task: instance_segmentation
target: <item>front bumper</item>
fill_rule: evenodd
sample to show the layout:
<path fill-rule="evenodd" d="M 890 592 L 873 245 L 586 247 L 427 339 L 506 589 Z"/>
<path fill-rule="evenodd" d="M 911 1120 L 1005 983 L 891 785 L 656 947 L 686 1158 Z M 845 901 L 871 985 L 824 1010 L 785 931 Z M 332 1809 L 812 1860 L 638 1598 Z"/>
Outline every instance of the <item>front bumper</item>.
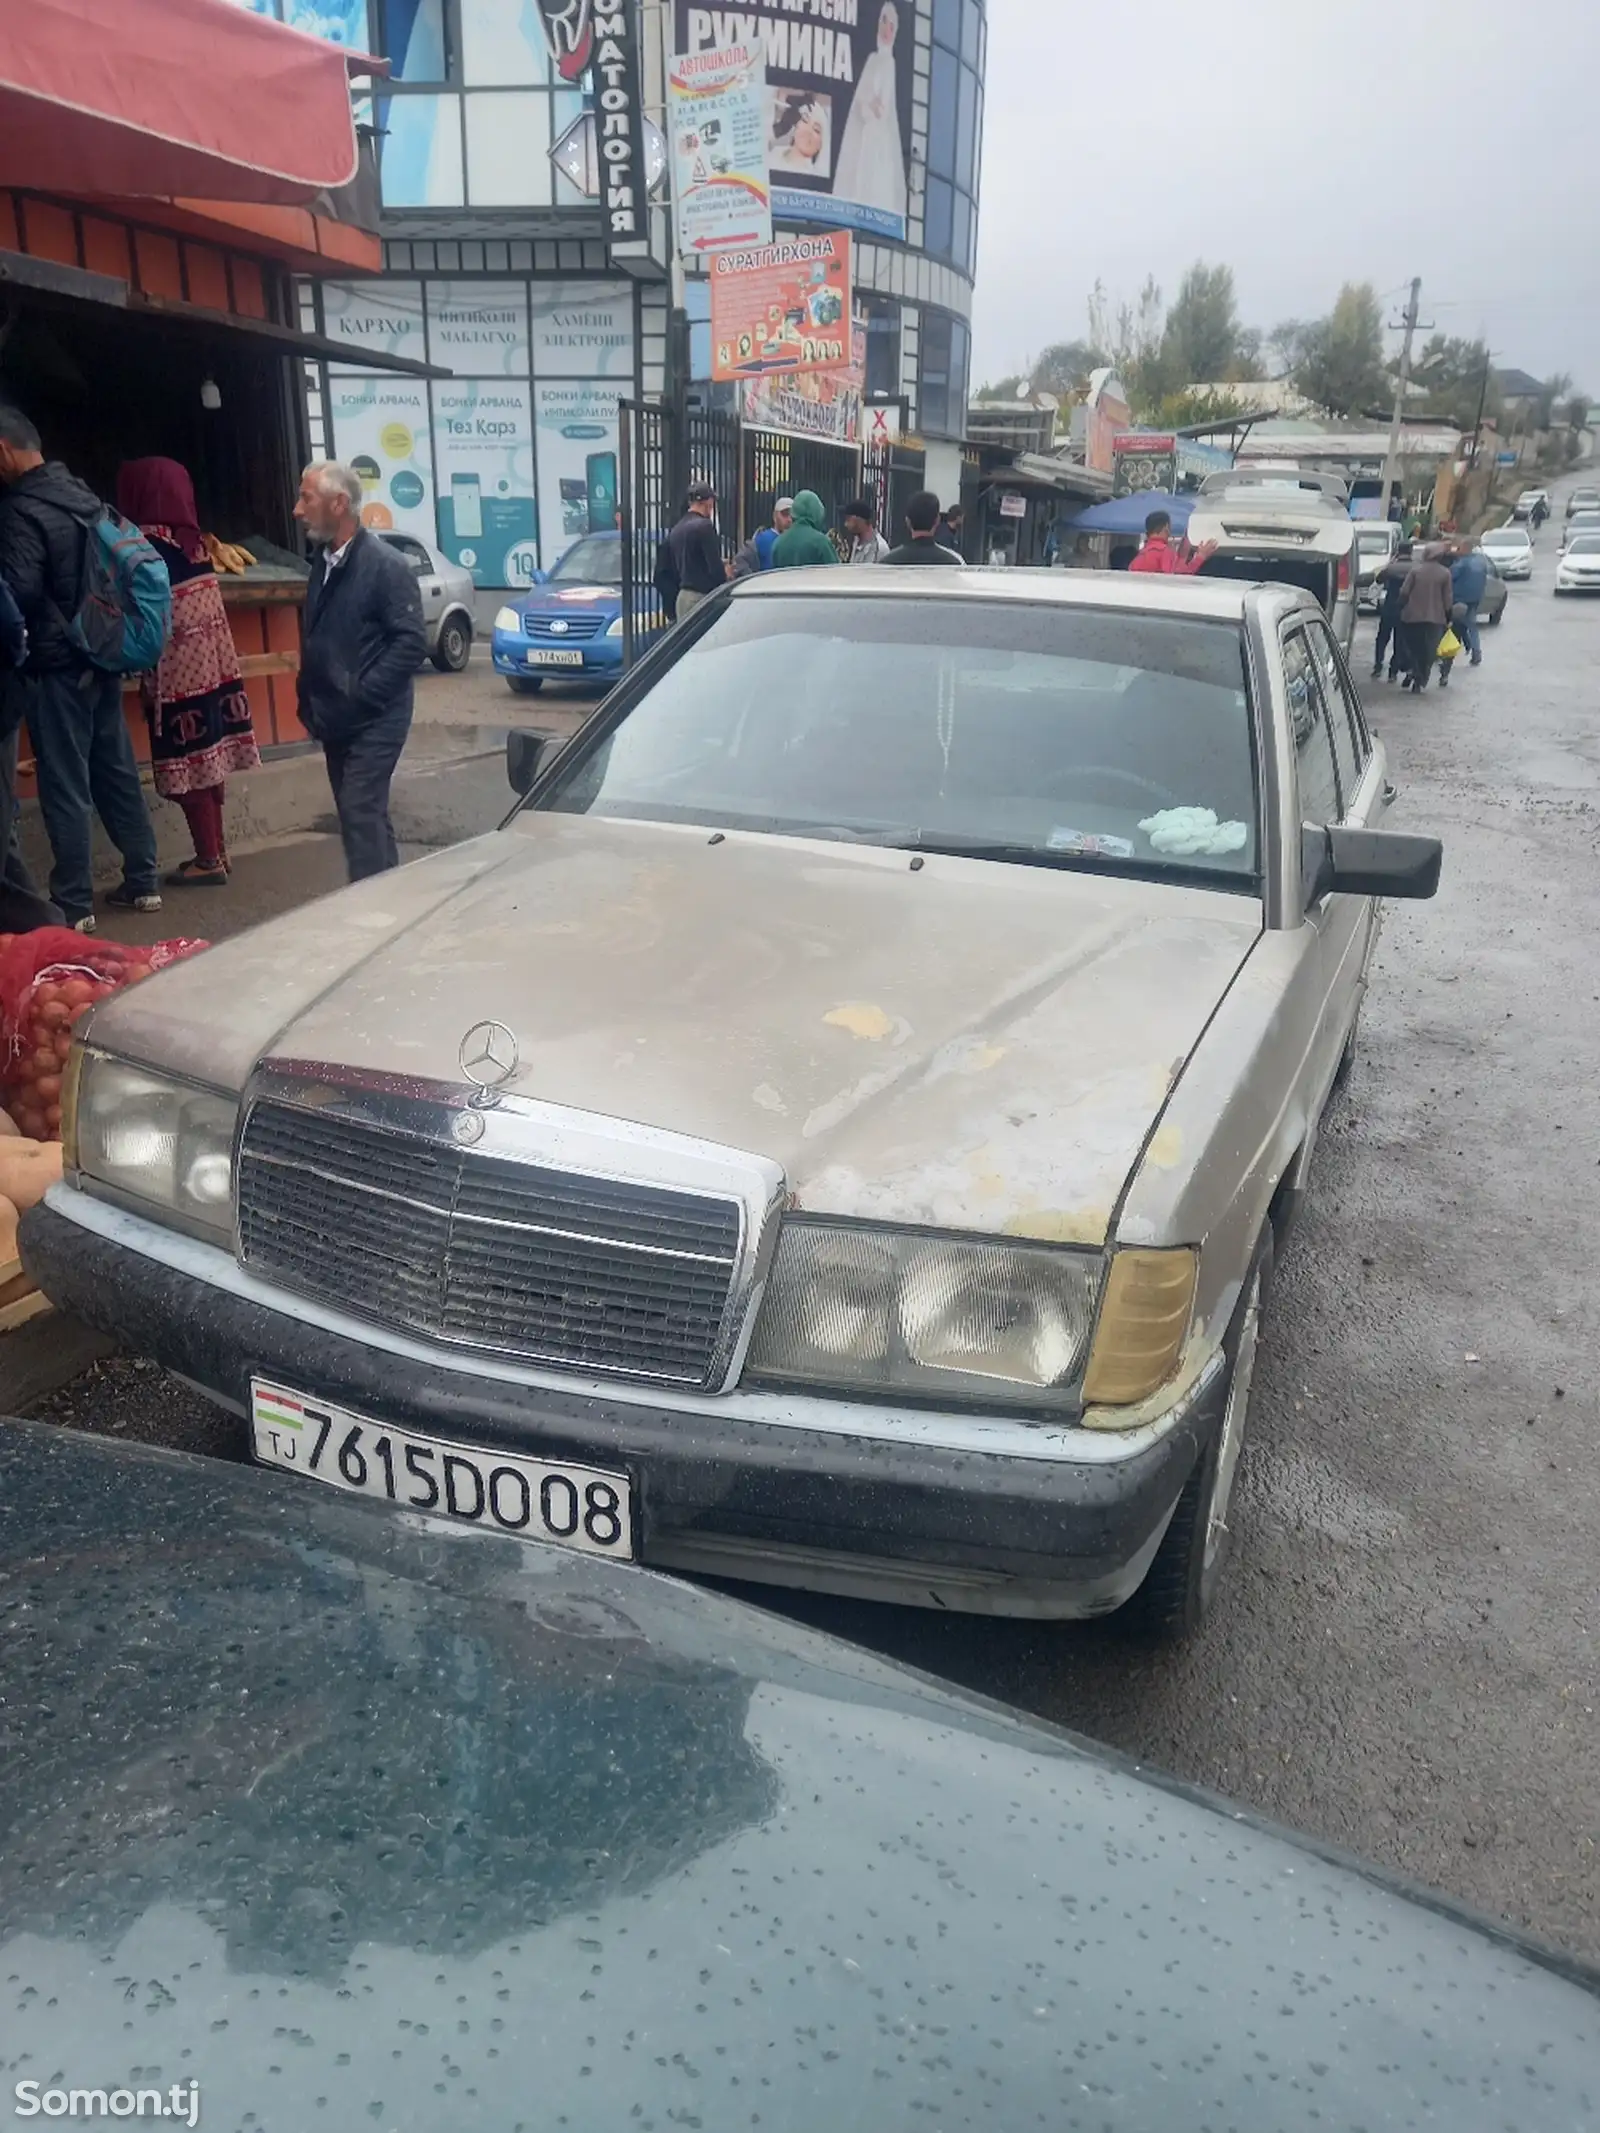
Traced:
<path fill-rule="evenodd" d="M 858 1433 L 839 1402 L 794 1402 L 795 1419 L 741 1412 L 738 1398 L 673 1405 L 669 1396 L 560 1386 L 388 1335 L 264 1287 L 223 1253 L 59 1187 L 22 1222 L 24 1264 L 54 1301 L 244 1413 L 255 1374 L 399 1425 L 471 1444 L 628 1471 L 635 1481 L 640 1559 L 654 1566 L 979 1613 L 1080 1617 L 1109 1613 L 1138 1589 L 1196 1460 L 1221 1421 L 1223 1373 L 1211 1369 L 1162 1423 L 1124 1439 L 1038 1426 L 1036 1457 L 987 1449 L 980 1429 L 968 1444 L 928 1442 L 928 1431 L 868 1409 Z"/>
<path fill-rule="evenodd" d="M 624 639 L 602 634 L 564 647 L 543 637 L 535 641 L 496 630 L 493 634 L 491 652 L 494 668 L 504 676 L 529 676 L 548 679 L 573 679 L 614 677 L 622 671 Z M 553 651 L 566 649 L 582 653 L 582 664 L 569 663 L 553 664 L 529 663 L 529 651 Z"/>

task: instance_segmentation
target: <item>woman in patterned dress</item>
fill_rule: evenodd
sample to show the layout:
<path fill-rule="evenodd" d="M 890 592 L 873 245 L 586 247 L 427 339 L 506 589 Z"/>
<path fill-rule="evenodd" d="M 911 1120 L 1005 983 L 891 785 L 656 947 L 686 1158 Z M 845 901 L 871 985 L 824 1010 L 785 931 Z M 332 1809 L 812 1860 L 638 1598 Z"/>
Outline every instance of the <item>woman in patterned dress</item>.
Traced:
<path fill-rule="evenodd" d="M 122 514 L 138 525 L 168 569 L 173 591 L 173 627 L 157 669 L 141 679 L 150 732 L 155 790 L 183 808 L 196 851 L 165 878 L 172 885 L 226 885 L 229 869 L 223 830 L 225 778 L 259 765 L 248 699 L 217 578 L 199 528 L 193 488 L 188 472 L 175 460 L 155 457 L 125 463 L 118 474 L 117 503 Z"/>

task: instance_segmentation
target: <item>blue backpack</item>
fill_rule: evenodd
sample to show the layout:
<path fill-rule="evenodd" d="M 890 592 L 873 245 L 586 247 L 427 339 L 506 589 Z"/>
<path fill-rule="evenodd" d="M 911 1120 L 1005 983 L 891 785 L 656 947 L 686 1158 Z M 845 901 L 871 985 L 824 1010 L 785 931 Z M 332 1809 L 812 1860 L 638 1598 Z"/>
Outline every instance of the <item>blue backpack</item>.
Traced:
<path fill-rule="evenodd" d="M 80 597 L 76 611 L 67 621 L 67 635 L 77 650 L 100 671 L 124 675 L 142 673 L 155 668 L 168 639 L 172 614 L 172 593 L 167 568 L 136 526 L 106 505 L 97 520 L 86 526 Z"/>

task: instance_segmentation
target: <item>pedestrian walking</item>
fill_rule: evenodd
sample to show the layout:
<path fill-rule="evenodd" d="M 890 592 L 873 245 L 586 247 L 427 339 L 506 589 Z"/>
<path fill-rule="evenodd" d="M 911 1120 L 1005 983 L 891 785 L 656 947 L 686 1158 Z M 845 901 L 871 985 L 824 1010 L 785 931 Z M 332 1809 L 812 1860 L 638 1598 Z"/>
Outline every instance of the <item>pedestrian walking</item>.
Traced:
<path fill-rule="evenodd" d="M 1469 541 L 1459 547 L 1450 568 L 1455 607 L 1461 611 L 1452 618 L 1473 666 L 1481 664 L 1482 655 L 1479 625 L 1479 610 L 1488 584 L 1489 562 L 1482 552 Z"/>
<path fill-rule="evenodd" d="M 1407 677 L 1402 686 L 1416 694 L 1426 690 L 1440 640 L 1449 622 L 1453 596 L 1450 570 L 1437 549 L 1424 550 L 1409 568 L 1402 591 L 1401 618 L 1407 652 Z"/>
<path fill-rule="evenodd" d="M 156 791 L 183 810 L 195 851 L 164 877 L 172 885 L 224 886 L 230 876 L 224 834 L 225 779 L 260 764 L 249 702 L 220 586 L 201 531 L 191 478 L 181 463 L 164 457 L 128 461 L 118 473 L 117 508 L 139 528 L 166 566 L 173 593 L 172 629 L 158 666 L 141 678 L 141 689 L 151 737 L 152 774 Z"/>
<path fill-rule="evenodd" d="M 21 932 L 63 923 L 61 910 L 41 895 L 21 854 L 17 833 L 16 781 L 19 702 L 6 685 L 27 661 L 28 643 L 24 619 L 6 580 L 0 576 L 0 931 Z"/>
<path fill-rule="evenodd" d="M 826 514 L 820 497 L 813 491 L 801 489 L 793 499 L 793 523 L 777 542 L 773 550 L 772 569 L 783 569 L 837 565 L 838 558 L 825 530 Z"/>
<path fill-rule="evenodd" d="M 425 654 L 426 640 L 418 579 L 401 554 L 361 525 L 362 477 L 348 464 L 323 460 L 304 469 L 294 514 L 322 551 L 313 561 L 306 602 L 299 699 L 301 721 L 323 749 L 351 882 L 397 867 L 400 855 L 389 812 L 391 782 L 412 723 L 415 673 Z"/>
<path fill-rule="evenodd" d="M 1144 574 L 1195 575 L 1216 551 L 1216 541 L 1207 542 L 1197 549 L 1191 549 L 1186 542 L 1175 544 L 1172 539 L 1170 514 L 1158 508 L 1146 516 L 1144 545 L 1127 566 L 1131 572 Z"/>
<path fill-rule="evenodd" d="M 965 562 L 964 545 L 965 512 L 962 505 L 957 501 L 941 514 L 937 534 L 940 543 L 961 557 Z"/>
<path fill-rule="evenodd" d="M 122 707 L 122 675 L 91 662 L 74 631 L 90 572 L 89 543 L 106 512 L 100 498 L 58 461 L 45 461 L 38 429 L 16 409 L 0 406 L 0 567 L 25 621 L 30 646 L 26 664 L 6 678 L 8 746 L 14 749 L 18 728 L 25 722 L 33 750 L 40 806 L 53 855 L 51 896 L 69 924 L 81 931 L 93 931 L 92 824 L 96 814 L 122 857 L 124 879 L 105 899 L 112 907 L 153 913 L 161 908 L 156 844 Z"/>
<path fill-rule="evenodd" d="M 908 502 L 905 517 L 908 540 L 890 550 L 881 560 L 885 566 L 915 566 L 964 567 L 965 557 L 941 543 L 938 536 L 942 521 L 938 498 L 932 491 L 923 491 L 913 495 Z"/>
<path fill-rule="evenodd" d="M 1441 689 L 1448 687 L 1453 664 L 1464 648 L 1453 619 L 1446 626 L 1439 640 L 1435 653 L 1438 669 L 1438 682 Z"/>
<path fill-rule="evenodd" d="M 1389 656 L 1388 681 L 1395 682 L 1405 667 L 1405 645 L 1401 615 L 1404 588 L 1414 555 L 1413 543 L 1405 541 L 1398 544 L 1394 555 L 1380 573 L 1381 594 L 1371 678 L 1377 680 L 1383 674 L 1386 652 Z"/>
<path fill-rule="evenodd" d="M 843 525 L 850 544 L 847 560 L 852 566 L 879 565 L 890 552 L 890 545 L 877 528 L 874 505 L 868 498 L 857 498 L 845 506 Z"/>
<path fill-rule="evenodd" d="M 728 573 L 715 523 L 716 505 L 715 492 L 707 483 L 693 483 L 688 492 L 686 512 L 669 533 L 658 561 L 655 584 L 665 612 L 672 620 L 684 621 L 704 599 L 726 581 Z"/>

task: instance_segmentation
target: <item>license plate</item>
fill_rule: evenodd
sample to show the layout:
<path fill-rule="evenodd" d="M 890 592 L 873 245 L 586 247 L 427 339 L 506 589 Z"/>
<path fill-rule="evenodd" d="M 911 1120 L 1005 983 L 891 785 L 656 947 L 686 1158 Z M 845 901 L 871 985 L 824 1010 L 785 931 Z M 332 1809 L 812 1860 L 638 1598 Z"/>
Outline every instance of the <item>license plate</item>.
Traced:
<path fill-rule="evenodd" d="M 574 649 L 533 649 L 526 654 L 526 663 L 530 665 L 561 666 L 582 666 L 584 659 L 583 651 Z"/>
<path fill-rule="evenodd" d="M 297 1471 L 346 1492 L 375 1496 L 407 1508 L 492 1531 L 623 1560 L 634 1560 L 631 1484 L 625 1475 L 479 1449 L 402 1430 L 287 1389 L 252 1379 L 252 1444 L 257 1461 Z"/>

